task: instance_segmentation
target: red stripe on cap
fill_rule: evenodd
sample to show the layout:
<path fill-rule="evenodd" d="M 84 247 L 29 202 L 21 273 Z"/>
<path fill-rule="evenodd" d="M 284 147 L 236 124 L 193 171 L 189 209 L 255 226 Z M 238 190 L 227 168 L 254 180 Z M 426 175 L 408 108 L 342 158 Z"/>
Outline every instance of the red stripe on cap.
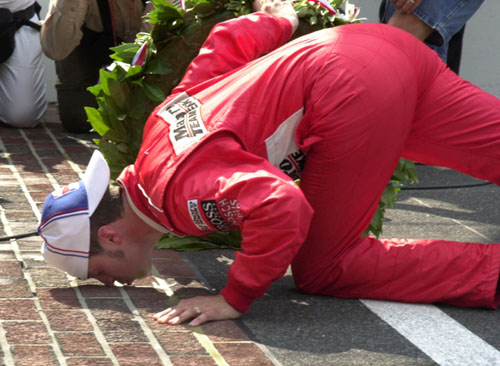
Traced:
<path fill-rule="evenodd" d="M 44 236 L 40 233 L 40 235 L 44 240 L 47 246 L 53 249 L 54 250 L 67 253 L 74 253 L 83 254 L 88 256 L 89 252 L 90 251 L 82 251 L 63 249 L 59 248 L 52 245 L 48 242 Z"/>
<path fill-rule="evenodd" d="M 69 213 L 73 212 L 82 211 L 87 211 L 88 209 L 88 207 L 80 207 L 82 208 L 77 208 L 69 210 L 63 211 L 58 212 L 50 216 L 39 225 L 40 227 L 42 226 L 49 221 L 54 217 Z"/>

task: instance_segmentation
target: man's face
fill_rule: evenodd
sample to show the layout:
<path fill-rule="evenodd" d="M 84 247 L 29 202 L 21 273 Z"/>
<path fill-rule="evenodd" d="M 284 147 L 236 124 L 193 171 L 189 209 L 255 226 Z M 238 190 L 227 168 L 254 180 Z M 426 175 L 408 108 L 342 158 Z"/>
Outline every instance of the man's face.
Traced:
<path fill-rule="evenodd" d="M 117 281 L 123 284 L 132 284 L 133 280 L 146 277 L 151 274 L 151 269 L 152 265 L 151 258 L 151 251 L 137 250 L 141 246 L 133 245 L 123 245 L 122 249 L 115 251 L 105 251 L 100 254 L 91 256 L 89 260 L 88 275 L 89 278 L 95 278 L 106 285 L 111 286 Z"/>

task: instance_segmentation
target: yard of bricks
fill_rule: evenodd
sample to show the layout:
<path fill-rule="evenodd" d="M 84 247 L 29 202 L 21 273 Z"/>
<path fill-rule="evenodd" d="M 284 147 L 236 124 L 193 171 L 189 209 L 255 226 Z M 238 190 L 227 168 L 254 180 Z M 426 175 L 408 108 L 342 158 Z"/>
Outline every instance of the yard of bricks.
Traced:
<path fill-rule="evenodd" d="M 245 366 L 274 364 L 260 345 L 253 342 L 235 321 L 212 322 L 193 329 L 187 325 L 171 326 L 153 322 L 152 315 L 176 303 L 182 298 L 210 294 L 197 277 L 196 272 L 180 253 L 169 250 L 155 250 L 153 276 L 136 282 L 134 286 L 107 287 L 94 280 L 80 281 L 46 265 L 40 252 L 42 239 L 37 236 L 0 241 L 0 364 L 5 366 L 18 365 L 66 365 L 70 366 L 147 365 L 230 365 Z M 92 139 L 98 137 L 92 133 L 80 135 L 66 133 L 58 121 L 57 106 L 51 105 L 41 124 L 37 128 L 23 130 L 0 126 L 0 238 L 36 231 L 42 206 L 47 194 L 59 187 L 80 179 L 95 147 Z"/>

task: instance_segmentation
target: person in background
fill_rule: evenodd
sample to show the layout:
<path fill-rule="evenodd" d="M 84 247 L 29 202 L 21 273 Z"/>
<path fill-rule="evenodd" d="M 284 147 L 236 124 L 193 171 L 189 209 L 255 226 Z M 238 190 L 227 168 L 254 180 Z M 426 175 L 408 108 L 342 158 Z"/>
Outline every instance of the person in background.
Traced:
<path fill-rule="evenodd" d="M 439 56 L 455 73 L 459 73 L 462 49 L 463 37 L 466 23 L 480 7 L 484 0 L 382 0 L 379 15 L 380 21 L 407 31 L 426 43 L 431 48 L 435 50 Z"/>
<path fill-rule="evenodd" d="M 42 59 L 42 49 L 40 43 L 39 29 L 40 29 L 38 12 L 40 8 L 34 0 L 0 0 L 0 45 L 1 49 L 0 72 L 0 122 L 13 127 L 28 128 L 36 126 L 45 113 L 47 107 L 46 96 L 45 71 Z"/>
<path fill-rule="evenodd" d="M 100 68 L 109 64 L 110 47 L 117 45 L 121 42 L 133 42 L 138 31 L 149 31 L 150 27 L 143 16 L 153 9 L 152 4 L 143 0 L 51 0 L 48 13 L 42 25 L 41 36 L 41 41 L 44 53 L 55 62 L 58 80 L 56 87 L 60 118 L 65 129 L 70 132 L 80 133 L 89 131 L 91 127 L 88 122 L 84 106 L 96 106 L 95 97 L 86 89 L 98 82 Z"/>

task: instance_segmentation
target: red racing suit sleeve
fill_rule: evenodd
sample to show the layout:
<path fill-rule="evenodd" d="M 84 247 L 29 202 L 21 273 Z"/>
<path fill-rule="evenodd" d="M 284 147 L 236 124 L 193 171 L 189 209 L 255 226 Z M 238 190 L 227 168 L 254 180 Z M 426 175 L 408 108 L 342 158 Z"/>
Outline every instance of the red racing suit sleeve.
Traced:
<path fill-rule="evenodd" d="M 199 215 L 212 230 L 225 230 L 231 228 L 240 228 L 242 236 L 241 252 L 236 252 L 234 261 L 230 266 L 226 286 L 221 292 L 228 303 L 240 312 L 245 312 L 256 298 L 263 296 L 273 281 L 282 277 L 305 239 L 308 231 L 313 212 L 299 186 L 277 168 L 264 159 L 243 150 L 235 140 L 230 138 L 220 138 L 205 145 L 176 174 L 175 187 L 167 204 L 178 208 L 187 207 L 186 202 L 196 200 L 198 204 Z M 177 209 L 175 226 L 189 228 L 188 224 L 194 227 L 190 214 L 183 209 Z"/>
<path fill-rule="evenodd" d="M 182 92 L 205 81 L 233 70 L 279 47 L 288 41 L 292 33 L 292 24 L 285 18 L 279 18 L 263 13 L 255 13 L 220 23 L 215 26 L 202 46 L 197 57 L 190 64 L 185 75 L 178 86 L 173 90 L 172 94 Z"/>

